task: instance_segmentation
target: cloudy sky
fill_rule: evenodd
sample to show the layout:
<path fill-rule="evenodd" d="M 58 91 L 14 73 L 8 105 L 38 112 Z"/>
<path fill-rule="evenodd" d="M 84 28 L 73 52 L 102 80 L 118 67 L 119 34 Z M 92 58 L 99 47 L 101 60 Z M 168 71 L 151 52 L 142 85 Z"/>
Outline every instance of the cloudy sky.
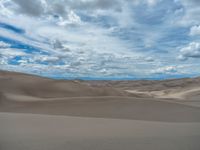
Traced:
<path fill-rule="evenodd" d="M 200 0 L 0 0 L 0 69 L 29 73 L 56 78 L 109 79 L 125 79 L 130 78 L 134 79 L 149 78 L 160 79 L 164 78 L 187 77 L 200 76 Z"/>

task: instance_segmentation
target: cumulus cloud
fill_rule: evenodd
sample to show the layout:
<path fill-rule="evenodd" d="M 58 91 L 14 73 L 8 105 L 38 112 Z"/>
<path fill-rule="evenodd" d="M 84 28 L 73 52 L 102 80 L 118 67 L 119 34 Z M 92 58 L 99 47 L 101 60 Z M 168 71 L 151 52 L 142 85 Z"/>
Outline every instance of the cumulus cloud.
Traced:
<path fill-rule="evenodd" d="M 200 43 L 198 42 L 193 42 L 188 45 L 189 46 L 183 47 L 180 51 L 181 54 L 177 57 L 181 60 L 187 60 L 189 58 L 200 58 Z"/>

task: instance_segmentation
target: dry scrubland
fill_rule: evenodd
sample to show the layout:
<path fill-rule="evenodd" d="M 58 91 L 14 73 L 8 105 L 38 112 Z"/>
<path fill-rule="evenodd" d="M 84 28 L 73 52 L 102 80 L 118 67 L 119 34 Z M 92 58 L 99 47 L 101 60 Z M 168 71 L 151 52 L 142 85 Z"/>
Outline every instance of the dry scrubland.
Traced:
<path fill-rule="evenodd" d="M 0 71 L 0 150 L 95 150 L 156 150 L 200 150 L 200 78 L 186 79 L 179 79 L 159 81 L 86 81 L 76 80 L 72 81 L 56 80 L 18 73 L 2 71 Z"/>

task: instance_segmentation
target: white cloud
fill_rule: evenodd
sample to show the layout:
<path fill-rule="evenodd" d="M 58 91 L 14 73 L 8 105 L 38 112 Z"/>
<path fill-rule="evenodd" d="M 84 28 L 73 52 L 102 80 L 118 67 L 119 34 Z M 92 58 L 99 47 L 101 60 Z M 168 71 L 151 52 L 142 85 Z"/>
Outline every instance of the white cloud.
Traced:
<path fill-rule="evenodd" d="M 162 67 L 155 69 L 152 70 L 151 73 L 156 74 L 176 74 L 178 71 L 178 67 L 176 66 L 166 66 Z"/>
<path fill-rule="evenodd" d="M 11 45 L 2 41 L 0 41 L 0 49 L 5 48 L 9 48 Z"/>
<path fill-rule="evenodd" d="M 51 64 L 58 63 L 59 61 L 59 57 L 53 56 L 41 56 L 43 55 L 39 56 L 36 55 L 33 59 L 30 60 L 33 62 L 39 62 L 44 63 L 45 62 Z"/>
<path fill-rule="evenodd" d="M 81 25 L 82 22 L 80 18 L 75 12 L 71 10 L 68 14 L 67 17 L 67 19 L 63 19 L 62 16 L 60 20 L 58 23 L 58 25 L 62 26 L 71 25 Z"/>
<path fill-rule="evenodd" d="M 180 55 L 177 57 L 181 60 L 185 60 L 189 58 L 200 58 L 200 43 L 198 42 L 191 42 L 190 44 L 185 47 L 183 47 L 180 51 Z"/>
<path fill-rule="evenodd" d="M 8 61 L 7 58 L 3 57 L 2 58 L 0 54 L 0 65 L 1 67 L 7 65 L 8 65 Z"/>
<path fill-rule="evenodd" d="M 1 67 L 3 70 L 2 66 L 3 67 L 7 66 L 9 61 L 15 59 L 13 58 L 17 56 L 24 57 L 22 56 L 26 56 L 28 55 L 20 50 L 20 49 L 19 49 L 4 48 L 0 49 L 0 63 Z"/>
<path fill-rule="evenodd" d="M 148 62 L 153 62 L 154 60 L 155 59 L 151 57 L 147 57 L 144 59 Z"/>
<path fill-rule="evenodd" d="M 26 53 L 21 51 L 21 49 L 15 49 L 7 48 L 3 48 L 2 50 L 1 48 L 0 54 L 7 57 L 21 56 L 26 56 L 27 54 Z"/>
<path fill-rule="evenodd" d="M 7 8 L 8 7 L 6 6 L 10 4 L 9 0 L 1 0 L 0 3 L 0 11 L 1 9 L 0 14 L 1 14 L 8 17 L 14 13 L 9 9 Z"/>

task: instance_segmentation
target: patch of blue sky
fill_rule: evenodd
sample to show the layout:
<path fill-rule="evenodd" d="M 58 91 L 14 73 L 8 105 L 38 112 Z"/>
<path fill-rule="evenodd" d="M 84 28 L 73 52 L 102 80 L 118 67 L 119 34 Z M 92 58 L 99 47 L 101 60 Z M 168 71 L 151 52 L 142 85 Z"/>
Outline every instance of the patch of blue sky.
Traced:
<path fill-rule="evenodd" d="M 61 66 L 65 65 L 65 62 L 61 60 L 59 60 L 54 62 L 44 61 L 35 61 L 35 63 L 42 65 L 51 66 L 52 65 L 56 65 Z"/>
<path fill-rule="evenodd" d="M 19 61 L 23 59 L 22 56 L 15 56 L 14 58 L 10 59 L 9 58 L 8 64 L 13 65 L 19 65 L 21 63 Z"/>
<path fill-rule="evenodd" d="M 116 76 L 77 76 L 77 74 L 63 74 L 63 75 L 59 73 L 54 73 L 46 75 L 44 74 L 39 74 L 45 77 L 48 77 L 60 80 L 60 79 L 71 80 L 102 80 L 110 80 L 117 81 L 122 80 L 126 81 L 131 80 L 162 80 L 164 79 L 187 78 L 190 76 L 191 77 L 195 77 L 198 75 L 196 74 L 189 74 L 191 75 L 185 74 L 170 74 L 172 75 L 166 74 L 155 74 L 148 77 L 135 76 L 131 75 L 121 76 L 114 77 Z"/>
<path fill-rule="evenodd" d="M 2 22 L 0 22 L 0 28 L 3 28 L 10 31 L 20 34 L 24 34 L 25 32 L 26 31 L 22 29 L 14 26 L 12 25 L 7 24 Z"/>
<path fill-rule="evenodd" d="M 2 41 L 11 45 L 10 48 L 15 48 L 20 49 L 24 52 L 28 53 L 29 54 L 39 53 L 45 55 L 49 54 L 48 53 L 44 51 L 39 48 L 23 43 L 19 41 L 14 40 L 6 37 L 0 36 L 0 41 Z"/>

